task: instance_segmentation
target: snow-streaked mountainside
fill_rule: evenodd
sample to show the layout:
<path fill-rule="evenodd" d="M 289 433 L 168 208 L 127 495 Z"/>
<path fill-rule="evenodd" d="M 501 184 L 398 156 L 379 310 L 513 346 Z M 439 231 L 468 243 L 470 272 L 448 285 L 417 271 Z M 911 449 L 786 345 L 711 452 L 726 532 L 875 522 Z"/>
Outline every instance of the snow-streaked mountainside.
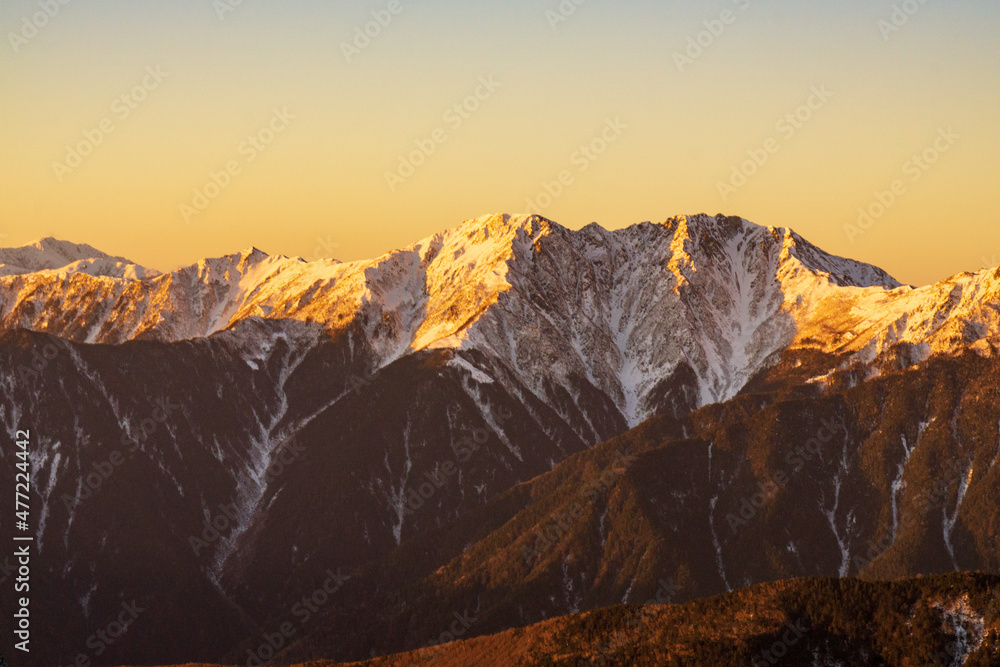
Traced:
<path fill-rule="evenodd" d="M 93 249 L 48 239 L 26 248 L 0 251 L 7 275 L 0 279 L 0 322 L 5 329 L 22 327 L 88 343 L 116 343 L 136 339 L 171 341 L 207 336 L 254 317 L 320 323 L 333 334 L 351 329 L 364 338 L 378 368 L 410 352 L 439 346 L 482 351 L 528 379 L 534 390 L 553 382 L 569 387 L 573 377 L 584 378 L 611 398 L 631 425 L 649 415 L 658 389 L 685 362 L 696 374 L 699 405 L 730 398 L 789 345 L 831 352 L 854 352 L 870 363 L 897 342 L 912 344 L 917 358 L 968 348 L 994 352 L 999 320 L 994 307 L 1000 290 L 1000 273 L 965 275 L 920 289 L 905 287 L 877 267 L 826 254 L 790 230 L 759 226 L 739 218 L 697 215 L 610 231 L 593 224 L 575 232 L 538 216 L 495 215 L 472 220 L 373 260 L 308 262 L 251 249 L 160 275 Z"/>
<path fill-rule="evenodd" d="M 901 285 L 878 268 L 826 254 L 789 230 L 760 227 L 737 217 L 690 216 L 610 231 L 593 224 L 575 232 L 540 217 L 498 215 L 476 219 L 370 261 L 312 263 L 251 250 L 158 275 L 89 247 L 44 240 L 35 248 L 2 251 L 9 275 L 0 276 L 0 422 L 11 435 L 30 428 L 33 596 L 38 598 L 36 665 L 71 664 L 94 631 L 133 598 L 147 611 L 104 656 L 106 664 L 247 662 L 247 643 L 268 635 L 297 603 L 342 570 L 352 578 L 297 640 L 305 657 L 365 658 L 373 647 L 400 651 L 435 637 L 454 610 L 477 610 L 476 635 L 587 608 L 649 598 L 661 577 L 675 576 L 689 596 L 713 595 L 746 584 L 791 576 L 910 575 L 954 569 L 996 569 L 1000 475 L 997 342 L 1000 271 L 965 274 L 919 289 Z M 13 488 L 20 465 L 16 448 L 0 448 L 0 488 Z M 791 477 L 750 520 L 745 507 L 780 473 Z M 577 521 L 570 507 L 599 480 L 600 486 Z M 556 522 L 562 536 L 551 545 L 539 540 Z M 794 465 L 804 443 L 822 448 Z"/>

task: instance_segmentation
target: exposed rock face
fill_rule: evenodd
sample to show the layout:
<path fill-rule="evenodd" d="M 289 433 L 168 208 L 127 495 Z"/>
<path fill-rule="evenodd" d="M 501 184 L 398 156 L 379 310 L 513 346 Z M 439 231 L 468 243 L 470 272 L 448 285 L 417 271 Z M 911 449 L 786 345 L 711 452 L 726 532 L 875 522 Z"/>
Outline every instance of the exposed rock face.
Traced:
<path fill-rule="evenodd" d="M 95 657 L 87 638 L 134 599 L 145 610 L 100 657 L 109 664 L 204 660 L 226 655 L 295 610 L 295 603 L 339 572 L 356 574 L 297 635 L 299 655 L 339 641 L 340 657 L 355 657 L 372 632 L 387 650 L 408 648 L 421 631 L 398 632 L 400 600 L 434 618 L 429 589 L 455 600 L 476 589 L 494 616 L 482 631 L 640 596 L 668 565 L 686 568 L 689 593 L 708 594 L 759 581 L 802 574 L 889 574 L 1000 566 L 984 545 L 997 534 L 994 456 L 1000 417 L 989 405 L 997 343 L 1000 272 L 963 275 L 923 289 L 906 288 L 875 267 L 828 255 L 788 230 L 759 227 L 739 218 L 692 216 L 608 232 L 594 224 L 575 232 L 540 217 L 495 216 L 477 219 L 372 261 L 310 263 L 250 250 L 162 275 L 92 249 L 47 239 L 27 248 L 0 251 L 0 419 L 8 431 L 31 429 L 33 586 L 38 603 L 39 664 L 71 663 L 80 652 Z M 602 473 L 614 437 L 628 438 L 639 461 L 622 468 L 572 531 L 602 547 L 576 552 L 559 541 L 528 563 L 522 554 L 536 527 L 592 472 Z M 786 457 L 829 420 L 834 438 L 736 532 L 726 519 L 790 463 Z M 905 503 L 940 481 L 947 488 L 932 506 L 940 523 L 907 524 Z M 329 614 L 371 615 L 370 632 L 338 637 Z M 17 462 L 13 449 L 0 446 L 0 481 L 12 489 Z M 392 597 L 384 587 L 386 563 L 409 598 Z M 518 609 L 508 593 L 527 583 L 533 591 Z M 13 499 L 3 498 L 0 509 L 12 516 Z"/>

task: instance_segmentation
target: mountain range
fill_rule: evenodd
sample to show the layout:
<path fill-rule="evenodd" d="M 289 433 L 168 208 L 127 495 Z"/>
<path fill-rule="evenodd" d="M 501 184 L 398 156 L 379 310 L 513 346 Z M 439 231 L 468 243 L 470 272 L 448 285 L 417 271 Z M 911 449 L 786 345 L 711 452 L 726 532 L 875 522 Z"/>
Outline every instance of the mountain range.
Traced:
<path fill-rule="evenodd" d="M 877 267 L 827 254 L 789 229 L 763 227 L 733 216 L 686 216 L 609 231 L 595 224 L 573 231 L 539 216 L 497 215 L 474 219 L 373 260 L 344 262 L 271 256 L 255 248 L 162 274 L 89 247 L 50 239 L 0 252 L 0 413 L 7 432 L 31 431 L 34 647 L 28 664 L 158 664 L 205 661 L 247 664 L 325 659 L 347 661 L 414 649 L 445 638 L 484 636 L 591 610 L 652 599 L 667 580 L 676 603 L 798 577 L 893 580 L 958 571 L 1000 572 L 1000 364 L 1000 269 L 961 274 L 922 288 L 903 285 Z M 13 489 L 18 459 L 11 447 L 1 447 L 0 480 Z M 134 617 L 117 637 L 100 638 L 126 607 Z M 900 652 L 879 657 L 887 664 L 907 664 Z M 979 615 L 986 638 L 996 618 Z M 13 499 L 2 499 L 4 516 L 13 515 Z M 854 655 L 855 644 L 827 656 Z M 0 652 L 15 655 L 5 635 Z"/>

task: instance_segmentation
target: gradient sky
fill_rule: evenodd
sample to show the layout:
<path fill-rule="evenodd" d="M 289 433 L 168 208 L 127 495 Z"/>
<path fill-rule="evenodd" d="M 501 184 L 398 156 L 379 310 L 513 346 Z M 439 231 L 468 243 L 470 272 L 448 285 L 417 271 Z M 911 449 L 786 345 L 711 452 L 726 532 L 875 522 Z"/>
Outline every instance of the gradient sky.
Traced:
<path fill-rule="evenodd" d="M 1000 4 L 993 0 L 898 2 L 915 11 L 898 30 L 888 31 L 895 3 L 884 0 L 732 0 L 652 2 L 563 1 L 567 16 L 559 15 L 560 1 L 486 3 L 400 0 L 389 24 L 348 62 L 341 46 L 390 2 L 240 0 L 71 0 L 48 19 L 37 0 L 3 0 L 0 13 L 4 44 L 0 45 L 0 246 L 22 245 L 45 235 L 86 243 L 163 271 L 254 245 L 272 253 L 356 259 L 378 255 L 483 213 L 524 211 L 561 173 L 568 184 L 540 212 L 573 229 L 595 221 L 611 229 L 683 213 L 728 213 L 766 225 L 789 226 L 830 252 L 876 263 L 903 281 L 920 284 L 1000 262 L 1000 189 L 996 182 L 1000 152 Z M 407 179 L 391 188 L 385 175 L 436 131 L 444 140 Z M 240 172 L 189 222 L 181 211 L 232 161 Z M 763 152 L 768 160 L 724 199 L 719 188 L 743 162 Z M 67 147 L 89 144 L 102 124 L 113 129 L 70 171 L 54 165 L 67 163 Z M 875 212 L 895 184 L 893 200 L 862 234 L 848 233 L 863 206 Z M 578 153 L 616 119 L 620 124 L 601 156 Z M 281 129 L 262 152 L 243 142 L 272 124 Z M 478 90 L 483 98 L 465 118 L 444 114 Z M 700 35 L 704 48 L 681 68 L 675 59 Z M 804 110 L 812 90 L 826 88 L 833 96 Z M 921 168 L 908 160 L 926 152 L 935 162 Z M 794 127 L 777 123 L 797 111 L 805 120 Z M 492 78 L 500 86 L 489 93 L 478 81 Z M 147 74 L 149 67 L 167 73 L 159 83 Z M 295 116 L 278 124 L 275 109 Z"/>

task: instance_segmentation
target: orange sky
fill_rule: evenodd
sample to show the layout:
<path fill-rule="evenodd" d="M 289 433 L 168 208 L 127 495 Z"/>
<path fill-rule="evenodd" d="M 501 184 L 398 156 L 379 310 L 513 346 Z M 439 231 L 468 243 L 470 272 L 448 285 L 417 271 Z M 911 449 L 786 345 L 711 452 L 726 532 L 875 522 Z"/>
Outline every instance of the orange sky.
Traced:
<path fill-rule="evenodd" d="M 906 282 L 924 283 L 1000 261 L 999 188 L 994 184 L 1000 135 L 997 122 L 1000 7 L 995 1 L 913 3 L 913 15 L 893 13 L 893 2 L 789 3 L 760 0 L 658 3 L 565 2 L 451 3 L 435 0 L 347 3 L 207 0 L 160 3 L 97 0 L 67 3 L 42 21 L 38 2 L 11 0 L 0 8 L 7 44 L 0 48 L 0 137 L 0 244 L 19 245 L 47 235 L 83 242 L 162 270 L 254 245 L 272 253 L 353 259 L 377 255 L 482 213 L 535 210 L 571 228 L 596 221 L 609 228 L 696 212 L 736 214 L 765 225 L 790 226 L 828 251 L 876 263 Z"/>

